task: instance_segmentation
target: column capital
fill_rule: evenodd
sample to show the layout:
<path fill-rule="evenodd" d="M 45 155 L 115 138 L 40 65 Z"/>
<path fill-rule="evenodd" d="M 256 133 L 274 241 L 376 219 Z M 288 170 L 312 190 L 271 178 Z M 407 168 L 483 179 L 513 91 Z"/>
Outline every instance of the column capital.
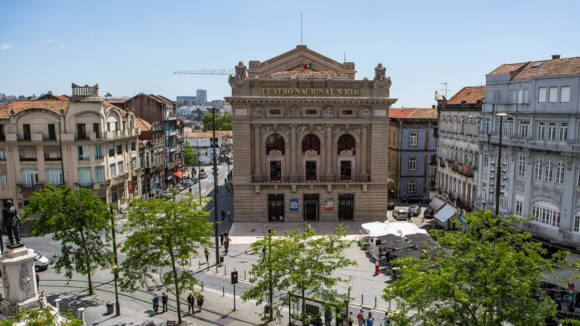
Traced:
<path fill-rule="evenodd" d="M 295 129 L 299 126 L 296 124 L 291 124 L 289 126 L 293 129 Z"/>
<path fill-rule="evenodd" d="M 333 130 L 332 129 L 334 125 L 335 124 L 326 124 L 325 127 L 327 128 L 327 132 L 329 130 Z"/>
<path fill-rule="evenodd" d="M 253 127 L 256 128 L 261 128 L 261 124 L 253 124 Z"/>

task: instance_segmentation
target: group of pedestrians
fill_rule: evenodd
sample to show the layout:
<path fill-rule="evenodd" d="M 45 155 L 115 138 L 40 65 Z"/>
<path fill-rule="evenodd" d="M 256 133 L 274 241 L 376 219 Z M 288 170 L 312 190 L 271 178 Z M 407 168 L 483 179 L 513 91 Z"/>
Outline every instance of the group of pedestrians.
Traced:
<path fill-rule="evenodd" d="M 230 222 L 232 222 L 232 217 L 231 210 L 228 209 L 227 213 L 226 214 L 225 210 L 223 210 L 221 211 L 222 221 L 223 222 L 225 221 L 226 215 L 227 215 L 229 223 Z"/>
<path fill-rule="evenodd" d="M 224 246 L 224 250 L 226 256 L 227 255 L 229 248 L 230 245 L 232 241 L 230 237 L 229 236 L 227 229 L 226 231 L 220 234 L 220 248 Z"/>
<path fill-rule="evenodd" d="M 359 312 L 356 317 L 357 318 L 358 326 L 374 326 L 374 322 L 375 318 L 373 317 L 372 312 L 369 311 L 366 317 L 365 318 L 364 309 L 361 308 Z M 387 326 L 391 325 L 390 320 L 388 316 L 388 312 L 387 312 L 382 320 L 382 323 L 377 325 L 378 326 Z M 353 313 L 354 312 L 350 311 L 348 319 L 347 317 L 348 326 L 352 326 L 354 322 Z"/>
<path fill-rule="evenodd" d="M 191 291 L 187 299 L 188 307 L 188 314 L 195 314 L 195 308 L 194 308 L 196 301 L 200 312 L 202 311 L 202 307 L 204 303 L 204 296 L 198 293 L 197 299 Z M 162 306 L 162 312 L 168 312 L 168 296 L 164 291 L 161 297 L 160 297 L 155 293 L 152 299 L 153 305 L 153 309 L 157 315 L 159 312 L 159 303 L 161 300 Z"/>

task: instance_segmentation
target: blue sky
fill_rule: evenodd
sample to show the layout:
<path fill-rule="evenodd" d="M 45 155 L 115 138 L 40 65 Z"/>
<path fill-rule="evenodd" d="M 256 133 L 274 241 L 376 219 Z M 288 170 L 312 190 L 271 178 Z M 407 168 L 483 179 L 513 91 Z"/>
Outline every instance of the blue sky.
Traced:
<path fill-rule="evenodd" d="M 101 93 L 109 92 L 116 96 L 132 96 L 140 92 L 160 94 L 173 99 L 178 95 L 195 95 L 195 89 L 208 89 L 208 99 L 219 99 L 231 94 L 226 76 L 174 75 L 175 70 L 212 69 L 233 69 L 238 61 L 265 60 L 294 48 L 300 41 L 300 13 L 304 15 L 304 42 L 309 48 L 341 62 L 345 51 L 347 60 L 356 62 L 357 78 L 373 77 L 376 63 L 382 62 L 393 82 L 391 96 L 399 99 L 395 107 L 430 107 L 434 102 L 434 92 L 443 88 L 442 82 L 449 82 L 450 96 L 465 86 L 479 85 L 485 81 L 485 75 L 502 63 L 549 59 L 551 54 L 560 54 L 564 57 L 580 56 L 580 47 L 577 18 L 580 7 L 580 1 L 432 1 L 179 1 L 124 1 L 4 1 L 0 6 L 0 93 L 19 95 L 39 94 L 51 90 L 56 94 L 70 94 L 70 84 L 100 84 Z"/>

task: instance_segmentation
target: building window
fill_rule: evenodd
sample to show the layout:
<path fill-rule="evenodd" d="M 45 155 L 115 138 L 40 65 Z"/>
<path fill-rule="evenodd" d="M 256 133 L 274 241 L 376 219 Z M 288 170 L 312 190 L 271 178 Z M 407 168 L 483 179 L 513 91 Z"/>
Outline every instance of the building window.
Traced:
<path fill-rule="evenodd" d="M 418 170 L 417 169 L 417 157 L 409 157 L 409 165 L 408 163 L 409 170 L 414 171 Z"/>
<path fill-rule="evenodd" d="M 102 145 L 94 145 L 95 157 L 95 159 L 102 159 L 103 157 L 103 149 Z"/>
<path fill-rule="evenodd" d="M 0 151 L 0 161 L 6 161 L 6 155 L 4 150 Z"/>
<path fill-rule="evenodd" d="M 541 87 L 539 88 L 538 97 L 538 102 L 541 103 L 545 103 L 546 101 L 546 87 Z"/>
<path fill-rule="evenodd" d="M 408 181 L 408 186 L 407 193 L 412 194 L 416 193 L 417 191 L 417 185 L 416 181 Z"/>
<path fill-rule="evenodd" d="M 518 94 L 517 90 L 512 90 L 511 93 L 511 103 L 513 104 L 517 103 L 517 94 Z"/>
<path fill-rule="evenodd" d="M 552 226 L 559 227 L 560 219 L 560 212 L 558 211 L 534 205 L 532 208 L 532 216 L 535 220 L 537 222 L 548 225 Z"/>
<path fill-rule="evenodd" d="M 114 145 L 113 143 L 109 143 L 109 157 L 113 157 L 115 155 L 114 150 Z"/>
<path fill-rule="evenodd" d="M 284 140 L 281 135 L 276 134 L 272 134 L 274 135 L 269 136 L 266 142 L 266 155 L 269 155 L 270 152 L 274 150 L 280 151 L 282 155 L 284 155 L 285 149 L 285 144 Z"/>
<path fill-rule="evenodd" d="M 26 169 L 22 170 L 21 171 L 22 184 L 23 184 L 28 187 L 33 187 L 37 182 L 38 184 L 38 170 Z"/>
<path fill-rule="evenodd" d="M 110 164 L 110 178 L 115 178 L 116 176 L 116 172 L 115 163 L 111 163 L 113 164 Z"/>
<path fill-rule="evenodd" d="M 488 195 L 487 186 L 487 185 L 484 181 L 482 184 L 482 200 L 485 204 L 487 201 Z"/>
<path fill-rule="evenodd" d="M 417 132 L 411 132 L 409 135 L 409 146 L 418 146 L 418 136 Z"/>
<path fill-rule="evenodd" d="M 562 184 L 564 183 L 565 171 L 565 165 L 561 160 L 559 163 L 558 161 L 556 172 L 556 183 Z"/>
<path fill-rule="evenodd" d="M 46 169 L 46 182 L 54 186 L 58 186 L 63 183 L 62 182 L 62 170 L 60 169 Z"/>
<path fill-rule="evenodd" d="M 342 113 L 344 115 L 349 115 L 353 114 L 353 111 L 351 110 L 343 110 Z"/>
<path fill-rule="evenodd" d="M 80 170 L 79 168 L 80 184 L 82 186 L 89 186 L 91 185 L 90 168 L 81 168 Z"/>
<path fill-rule="evenodd" d="M 501 209 L 506 210 L 507 210 L 508 202 L 508 198 L 505 196 L 501 196 L 499 200 L 499 204 Z"/>
<path fill-rule="evenodd" d="M 490 127 L 491 123 L 490 119 L 486 119 L 485 128 L 485 133 L 488 134 L 490 133 Z"/>
<path fill-rule="evenodd" d="M 545 138 L 545 122 L 538 122 L 537 133 L 537 139 L 542 140 Z"/>
<path fill-rule="evenodd" d="M 526 167 L 526 160 L 525 156 L 521 155 L 519 155 L 518 158 L 518 164 L 517 175 L 519 176 L 523 176 L 525 175 Z M 498 181 L 499 183 L 499 180 Z"/>
<path fill-rule="evenodd" d="M 103 177 L 103 167 L 96 167 L 95 170 L 95 182 L 102 183 L 103 183 L 104 178 Z"/>
<path fill-rule="evenodd" d="M 552 160 L 548 160 L 545 166 L 544 181 L 547 182 L 551 182 L 552 180 Z"/>
<path fill-rule="evenodd" d="M 542 169 L 541 160 L 539 157 L 537 160 L 536 158 L 534 169 L 534 178 L 537 180 L 542 180 Z"/>
<path fill-rule="evenodd" d="M 529 126 L 529 121 L 519 121 L 519 127 L 520 125 L 519 133 L 519 137 L 522 138 L 528 138 Z"/>
<path fill-rule="evenodd" d="M 302 151 L 303 155 L 306 151 L 315 151 L 317 155 L 320 155 L 320 140 L 316 135 L 312 134 L 308 134 L 303 138 L 302 143 Z"/>
<path fill-rule="evenodd" d="M 118 155 L 121 155 L 122 153 L 122 144 L 121 142 L 117 142 L 116 145 L 116 151 Z"/>
<path fill-rule="evenodd" d="M 78 159 L 81 160 L 88 160 L 90 159 L 89 154 L 89 147 L 88 145 L 84 145 L 82 146 L 78 146 Z"/>
<path fill-rule="evenodd" d="M 568 123 L 560 123 L 559 137 L 559 141 L 567 141 L 568 135 Z"/>
<path fill-rule="evenodd" d="M 549 90 L 549 102 L 551 103 L 555 103 L 557 102 L 558 88 L 559 87 L 550 87 Z"/>
<path fill-rule="evenodd" d="M 524 92 L 524 102 L 522 103 L 529 103 L 529 89 L 525 89 Z"/>
<path fill-rule="evenodd" d="M 495 96 L 494 96 L 496 104 L 497 103 L 501 102 L 500 101 L 501 96 L 500 91 L 495 91 Z"/>
<path fill-rule="evenodd" d="M 4 184 L 8 184 L 8 175 L 6 174 L 2 174 L 1 177 L 1 183 Z"/>
<path fill-rule="evenodd" d="M 580 215 L 576 215 L 574 219 L 574 232 L 579 232 L 580 230 Z"/>
<path fill-rule="evenodd" d="M 123 173 L 123 162 L 121 161 L 122 162 L 117 162 L 117 171 L 119 175 L 122 175 Z"/>
<path fill-rule="evenodd" d="M 570 89 L 572 89 L 568 86 L 564 87 L 561 87 L 561 95 L 560 102 L 566 102 L 566 103 L 570 101 Z"/>
<path fill-rule="evenodd" d="M 131 139 L 131 143 L 130 145 L 131 151 L 135 151 L 136 149 L 136 144 L 134 138 L 132 141 Z"/>
<path fill-rule="evenodd" d="M 270 110 L 270 114 L 279 114 L 282 112 L 279 110 Z"/>
<path fill-rule="evenodd" d="M 337 154 L 340 155 L 340 153 L 346 150 L 351 151 L 354 156 L 355 152 L 355 142 L 354 138 L 350 135 L 348 134 L 344 134 L 339 138 L 337 146 Z"/>
<path fill-rule="evenodd" d="M 551 121 L 548 125 L 548 129 L 547 138 L 549 140 L 555 140 L 556 138 L 556 123 L 552 122 Z"/>
<path fill-rule="evenodd" d="M 485 154 L 484 152 L 483 161 L 484 166 L 488 166 L 489 164 L 489 156 L 486 152 Z"/>
<path fill-rule="evenodd" d="M 521 217 L 523 214 L 523 202 L 516 200 L 515 207 L 515 215 Z"/>

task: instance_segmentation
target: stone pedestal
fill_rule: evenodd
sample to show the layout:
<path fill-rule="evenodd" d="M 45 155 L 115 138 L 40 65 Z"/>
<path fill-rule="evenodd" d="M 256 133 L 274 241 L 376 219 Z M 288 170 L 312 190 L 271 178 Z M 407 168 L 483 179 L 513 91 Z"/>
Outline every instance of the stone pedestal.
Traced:
<path fill-rule="evenodd" d="M 41 308 L 36 287 L 36 275 L 34 267 L 34 254 L 23 245 L 11 248 L 6 248 L 3 254 L 0 258 L 0 264 L 2 275 L 2 280 L 4 289 L 3 300 L 0 304 L 0 309 L 1 313 L 7 316 L 13 316 L 20 312 L 21 308 L 25 307 L 31 310 L 36 310 Z"/>

